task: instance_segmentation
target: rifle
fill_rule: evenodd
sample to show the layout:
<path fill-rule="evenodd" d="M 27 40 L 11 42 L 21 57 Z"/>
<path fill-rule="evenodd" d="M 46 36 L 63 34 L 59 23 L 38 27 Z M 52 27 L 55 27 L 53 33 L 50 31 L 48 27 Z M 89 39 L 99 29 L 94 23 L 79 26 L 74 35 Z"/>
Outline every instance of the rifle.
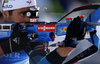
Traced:
<path fill-rule="evenodd" d="M 91 32 L 94 28 L 94 30 L 96 29 L 96 25 L 100 25 L 100 23 L 98 23 L 98 21 L 100 17 L 100 16 L 98 16 L 98 14 L 100 12 L 98 12 L 100 4 L 90 4 L 86 5 L 83 6 L 79 7 L 78 7 L 74 9 L 70 12 L 67 14 L 57 22 L 45 23 L 47 22 L 36 22 L 24 23 L 20 23 L 21 29 L 18 30 L 21 30 L 26 29 L 29 33 L 28 37 L 31 39 L 32 37 L 34 40 L 34 36 L 36 36 L 36 40 L 34 41 L 40 41 L 45 42 L 54 41 L 55 35 L 56 34 L 57 36 L 61 36 L 66 34 L 66 30 L 68 26 L 68 24 L 64 23 L 57 23 L 59 22 L 64 18 L 73 12 L 82 10 L 87 9 L 94 9 L 98 10 L 94 12 L 98 13 L 94 16 L 98 17 L 97 18 L 91 18 L 93 17 L 90 17 L 94 15 L 94 13 L 90 14 L 86 21 L 89 28 L 88 28 L 87 32 Z M 69 61 L 64 64 L 71 64 L 75 62 L 79 62 L 78 61 L 87 57 L 95 53 L 99 50 L 99 39 L 97 35 L 96 34 L 92 36 L 90 36 L 92 37 L 88 39 L 89 42 L 93 44 L 94 45 L 90 47 L 81 53 L 79 54 L 75 57 Z M 15 23 L 0 23 L 0 31 L 1 33 L 0 34 L 1 36 L 0 39 L 10 38 L 9 37 L 12 31 L 13 26 L 15 26 Z M 81 54 L 83 54 L 82 58 L 81 55 Z M 51 46 L 53 46 L 52 44 Z M 5 28 L 6 27 L 8 28 Z M 43 34 L 45 35 L 42 35 Z M 47 39 L 44 39 L 45 38 Z"/>
<path fill-rule="evenodd" d="M 27 23 L 20 23 L 20 29 L 18 30 L 24 30 L 24 29 L 28 31 L 29 35 L 28 33 L 28 36 L 30 40 L 35 39 L 37 39 L 35 41 L 39 42 L 43 42 L 54 41 L 55 36 L 54 31 L 55 33 L 55 23 L 52 23 L 48 24 L 44 22 L 31 22 Z M 0 23 L 0 37 L 1 35 L 0 39 L 5 39 L 9 38 L 12 32 L 13 28 L 16 24 L 17 23 Z"/>
<path fill-rule="evenodd" d="M 18 30 L 24 30 L 24 29 L 28 31 L 29 35 L 28 33 L 28 37 L 31 39 L 29 40 L 33 39 L 37 39 L 33 41 L 36 42 L 45 42 L 54 41 L 55 37 L 55 35 L 59 36 L 66 35 L 66 31 L 68 26 L 68 24 L 64 23 L 50 22 L 51 23 L 41 22 L 28 22 L 24 23 L 20 23 L 20 29 Z M 13 28 L 16 24 L 17 23 L 0 23 L 0 39 L 5 39 L 9 38 L 12 32 Z M 86 23 L 89 24 L 99 24 L 97 23 Z"/>

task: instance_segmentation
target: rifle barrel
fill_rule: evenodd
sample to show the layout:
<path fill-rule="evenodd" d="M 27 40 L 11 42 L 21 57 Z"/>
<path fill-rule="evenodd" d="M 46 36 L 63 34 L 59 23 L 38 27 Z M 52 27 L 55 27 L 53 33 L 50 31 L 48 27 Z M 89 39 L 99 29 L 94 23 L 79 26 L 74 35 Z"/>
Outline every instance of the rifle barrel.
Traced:
<path fill-rule="evenodd" d="M 88 26 L 89 25 L 100 25 L 100 22 L 94 23 L 96 22 L 92 23 L 94 22 L 86 22 Z"/>

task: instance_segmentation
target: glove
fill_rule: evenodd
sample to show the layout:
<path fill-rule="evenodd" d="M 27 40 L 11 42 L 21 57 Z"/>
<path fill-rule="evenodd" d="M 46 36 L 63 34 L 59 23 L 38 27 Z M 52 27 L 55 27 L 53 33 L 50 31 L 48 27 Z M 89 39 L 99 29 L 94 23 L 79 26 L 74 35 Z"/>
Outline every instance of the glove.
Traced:
<path fill-rule="evenodd" d="M 78 18 L 74 18 L 74 19 L 69 25 L 67 29 L 67 31 L 66 36 L 64 41 L 65 43 L 65 47 L 70 47 L 68 46 L 73 47 L 74 47 L 74 49 L 79 42 L 77 41 L 80 40 L 84 39 L 85 33 L 86 35 L 87 26 L 85 22 L 82 22 L 80 17 L 76 17 Z"/>
<path fill-rule="evenodd" d="M 26 49 L 28 46 L 28 36 L 27 38 L 28 32 L 26 30 L 18 31 L 18 24 L 15 25 L 17 26 L 15 26 L 11 35 L 10 38 L 5 41 L 1 43 L 1 47 L 4 53 L 5 54 L 6 54 L 10 53 L 15 52 Z"/>

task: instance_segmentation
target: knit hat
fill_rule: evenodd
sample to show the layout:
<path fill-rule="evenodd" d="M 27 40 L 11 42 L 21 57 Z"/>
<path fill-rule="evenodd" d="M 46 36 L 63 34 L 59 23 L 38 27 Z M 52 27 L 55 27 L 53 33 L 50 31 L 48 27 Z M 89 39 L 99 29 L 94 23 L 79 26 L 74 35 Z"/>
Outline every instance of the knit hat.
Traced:
<path fill-rule="evenodd" d="M 35 6 L 36 6 L 36 0 L 2 0 L 2 5 L 3 11 L 10 10 L 18 9 L 26 7 Z"/>

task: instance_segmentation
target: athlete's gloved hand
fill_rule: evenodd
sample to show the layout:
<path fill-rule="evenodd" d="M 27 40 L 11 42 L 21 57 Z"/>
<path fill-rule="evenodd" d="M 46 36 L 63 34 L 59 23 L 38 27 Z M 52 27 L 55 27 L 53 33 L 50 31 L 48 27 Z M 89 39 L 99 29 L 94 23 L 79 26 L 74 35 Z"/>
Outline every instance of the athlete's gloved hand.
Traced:
<path fill-rule="evenodd" d="M 86 35 L 87 26 L 85 22 L 82 22 L 80 17 L 76 17 L 78 18 L 74 18 L 74 19 L 69 25 L 67 29 L 67 31 L 66 36 L 64 41 L 65 43 L 65 47 L 77 47 L 75 46 L 79 43 L 78 40 L 80 40 L 84 39 L 85 33 Z M 82 25 L 82 23 L 83 23 L 83 24 Z"/>
<path fill-rule="evenodd" d="M 15 52 L 26 49 L 28 46 L 28 41 L 29 41 L 27 36 L 28 34 L 28 32 L 26 30 L 18 31 L 18 24 L 15 25 L 17 26 L 15 26 L 11 35 L 9 39 L 5 41 L 0 44 L 2 49 L 5 54 L 6 54 L 10 53 Z"/>

